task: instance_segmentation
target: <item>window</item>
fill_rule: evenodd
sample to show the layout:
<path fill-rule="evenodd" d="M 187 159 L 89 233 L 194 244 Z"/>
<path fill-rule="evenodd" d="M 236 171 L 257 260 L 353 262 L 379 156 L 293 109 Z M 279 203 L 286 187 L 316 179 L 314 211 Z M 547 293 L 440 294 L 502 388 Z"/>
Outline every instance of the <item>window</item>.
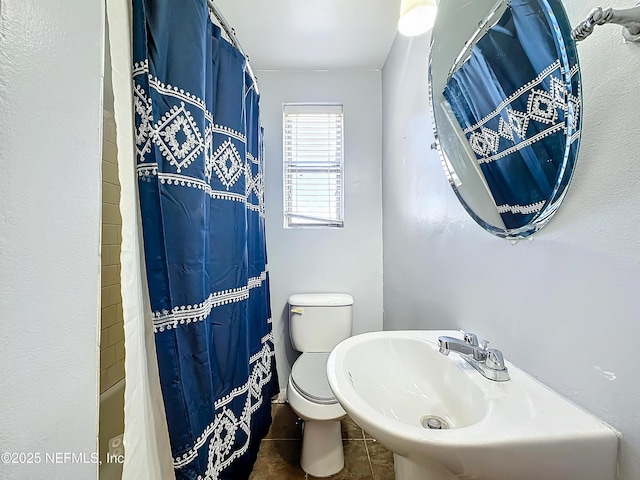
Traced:
<path fill-rule="evenodd" d="M 283 112 L 283 127 L 284 223 L 285 227 L 343 227 L 343 105 L 333 105 L 311 104 L 303 105 L 285 104 Z"/>

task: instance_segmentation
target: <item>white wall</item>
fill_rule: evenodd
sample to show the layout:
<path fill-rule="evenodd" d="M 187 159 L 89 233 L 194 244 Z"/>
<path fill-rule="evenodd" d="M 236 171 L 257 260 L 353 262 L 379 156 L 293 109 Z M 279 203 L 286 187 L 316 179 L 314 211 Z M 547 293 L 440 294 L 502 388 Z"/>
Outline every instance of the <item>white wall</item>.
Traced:
<path fill-rule="evenodd" d="M 640 479 L 640 388 L 636 363 L 640 325 L 640 220 L 640 170 L 637 160 L 640 142 L 636 127 L 640 121 L 640 92 L 634 79 L 640 71 L 640 45 L 621 44 L 620 27 L 603 26 L 579 46 L 584 88 L 583 134 L 577 170 L 568 194 L 556 217 L 533 240 L 513 244 L 484 232 L 462 209 L 444 177 L 437 154 L 429 148 L 433 138 L 429 117 L 427 90 L 428 34 L 413 40 L 397 37 L 383 71 L 383 107 L 384 323 L 385 329 L 463 328 L 491 341 L 513 363 L 621 431 L 620 480 Z M 582 0 L 564 0 L 573 24 L 584 18 L 590 9 Z M 630 2 L 612 1 L 614 7 L 628 7 Z"/>
<path fill-rule="evenodd" d="M 31 452 L 41 454 L 40 463 L 0 465 L 0 478 L 15 480 L 60 478 L 81 479 L 96 478 L 97 465 L 72 463 L 52 464 L 46 461 L 45 453 L 72 453 L 89 455 L 97 451 L 97 333 L 99 300 L 100 186 L 102 94 L 101 84 L 103 7 L 101 3 L 82 0 L 52 0 L 44 2 L 26 2 L 22 0 L 1 0 L 0 9 L 0 274 L 0 452 Z"/>
<path fill-rule="evenodd" d="M 352 294 L 355 300 L 353 334 L 382 329 L 382 239 L 381 192 L 381 71 L 285 72 L 257 71 L 261 96 L 261 115 L 265 130 L 265 151 L 266 229 L 271 286 L 271 302 L 274 334 L 276 343 L 276 358 L 281 390 L 285 387 L 291 366 L 297 357 L 290 344 L 288 327 L 287 298 L 294 293 L 319 292 L 344 292 Z M 284 229 L 282 199 L 282 105 L 288 102 L 335 102 L 344 104 L 345 160 L 345 225 L 343 229 Z"/>

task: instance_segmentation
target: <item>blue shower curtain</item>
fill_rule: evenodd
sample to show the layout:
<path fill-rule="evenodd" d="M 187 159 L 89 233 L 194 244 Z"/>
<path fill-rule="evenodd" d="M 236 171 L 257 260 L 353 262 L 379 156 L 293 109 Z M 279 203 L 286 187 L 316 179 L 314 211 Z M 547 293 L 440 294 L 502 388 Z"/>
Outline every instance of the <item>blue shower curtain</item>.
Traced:
<path fill-rule="evenodd" d="M 248 479 L 260 442 L 271 424 L 270 399 L 278 391 L 271 326 L 264 221 L 262 133 L 259 121 L 259 97 L 251 79 L 245 72 L 245 58 L 221 36 L 220 29 L 212 23 L 206 0 L 133 0 L 133 69 L 137 164 L 147 276 L 152 309 L 160 378 L 177 480 Z"/>
<path fill-rule="evenodd" d="M 560 174 L 571 168 L 577 154 L 580 123 L 579 74 L 575 44 L 571 39 L 564 10 L 557 0 L 512 0 L 502 17 L 472 48 L 470 57 L 449 79 L 443 92 L 475 155 L 506 227 L 511 230 L 526 225 L 563 191 L 568 178 Z M 560 177 L 564 183 L 558 183 Z"/>

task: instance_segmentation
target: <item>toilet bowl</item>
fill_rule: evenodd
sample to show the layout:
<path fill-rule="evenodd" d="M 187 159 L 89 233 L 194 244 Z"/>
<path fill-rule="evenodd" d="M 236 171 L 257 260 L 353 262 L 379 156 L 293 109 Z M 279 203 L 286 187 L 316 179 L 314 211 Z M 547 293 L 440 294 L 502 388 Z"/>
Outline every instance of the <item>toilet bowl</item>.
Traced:
<path fill-rule="evenodd" d="M 326 477 L 339 472 L 344 466 L 344 458 L 340 420 L 347 414 L 331 393 L 326 375 L 326 363 L 329 353 L 303 353 L 294 364 L 288 383 L 288 400 L 292 410 L 304 421 L 303 442 L 301 457 L 301 466 L 305 472 L 317 477 Z"/>
<path fill-rule="evenodd" d="M 351 306 L 354 298 L 346 294 L 299 294 L 289 297 L 290 313 L 290 333 L 293 347 L 302 353 L 293 364 L 287 387 L 287 399 L 292 409 L 303 421 L 303 438 L 300 464 L 305 472 L 316 477 L 327 477 L 338 473 L 344 466 L 344 456 L 340 421 L 346 413 L 333 394 L 329 386 L 326 371 L 326 363 L 332 348 L 351 334 Z"/>

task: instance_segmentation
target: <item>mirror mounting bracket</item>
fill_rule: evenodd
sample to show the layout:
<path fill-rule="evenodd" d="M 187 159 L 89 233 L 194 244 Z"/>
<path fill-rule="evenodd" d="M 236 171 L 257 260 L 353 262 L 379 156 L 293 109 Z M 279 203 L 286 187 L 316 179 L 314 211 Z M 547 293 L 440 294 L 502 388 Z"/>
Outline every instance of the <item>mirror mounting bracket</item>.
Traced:
<path fill-rule="evenodd" d="M 611 23 L 623 26 L 622 33 L 625 40 L 631 42 L 640 42 L 640 2 L 637 2 L 635 7 L 627 9 L 622 9 L 618 10 L 610 8 L 595 7 L 589 14 L 587 18 L 571 31 L 571 35 L 574 40 L 579 41 L 586 39 L 593 31 L 596 25 L 602 25 L 606 23 Z"/>

